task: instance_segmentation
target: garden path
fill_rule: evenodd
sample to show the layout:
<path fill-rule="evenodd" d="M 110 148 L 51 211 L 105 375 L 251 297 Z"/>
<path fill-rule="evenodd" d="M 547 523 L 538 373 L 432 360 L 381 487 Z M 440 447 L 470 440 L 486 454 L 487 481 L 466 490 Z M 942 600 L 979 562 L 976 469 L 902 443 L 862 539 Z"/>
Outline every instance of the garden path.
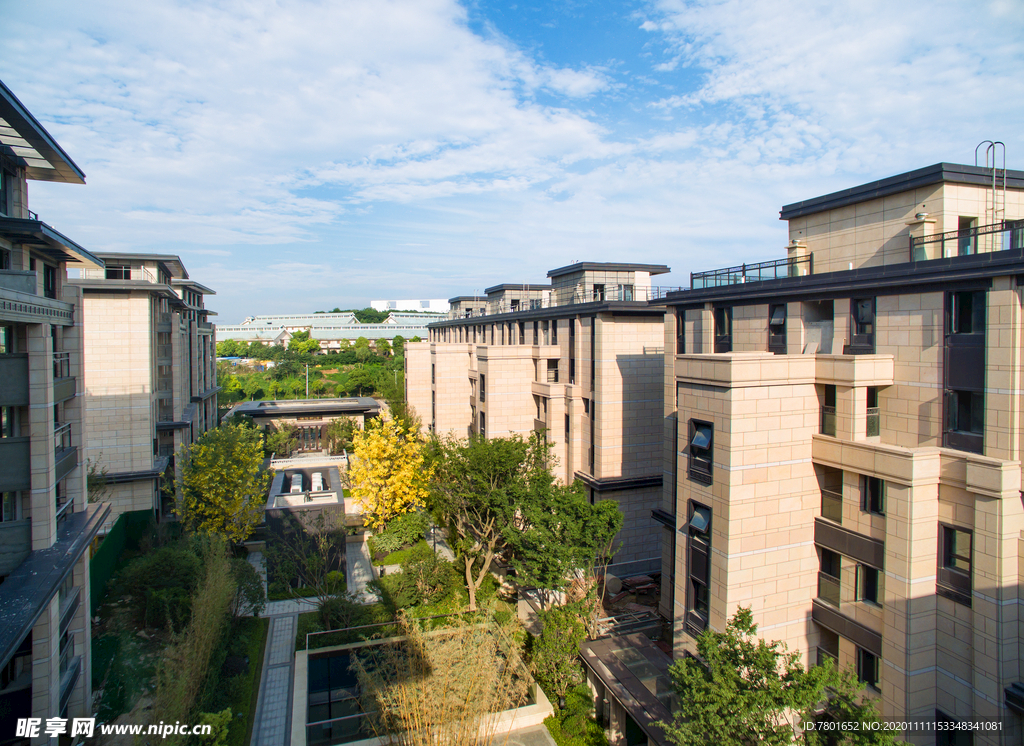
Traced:
<path fill-rule="evenodd" d="M 270 615 L 270 630 L 263 663 L 263 672 L 250 746 L 289 746 L 291 729 L 292 693 L 295 635 L 298 614 Z"/>
<path fill-rule="evenodd" d="M 375 578 L 367 543 L 363 541 L 346 543 L 346 580 L 348 592 L 356 597 L 359 603 L 368 604 L 376 603 L 380 601 L 379 597 L 371 591 L 367 590 L 367 583 Z"/>

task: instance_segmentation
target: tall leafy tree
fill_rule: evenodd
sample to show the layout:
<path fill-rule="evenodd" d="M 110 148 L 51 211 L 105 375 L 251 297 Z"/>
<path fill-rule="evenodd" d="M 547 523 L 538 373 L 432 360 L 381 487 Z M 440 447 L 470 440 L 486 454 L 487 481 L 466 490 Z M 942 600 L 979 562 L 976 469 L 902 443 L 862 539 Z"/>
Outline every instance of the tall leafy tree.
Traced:
<path fill-rule="evenodd" d="M 568 487 L 554 483 L 549 470 L 545 470 L 549 480 L 538 473 L 525 500 L 518 510 L 519 522 L 506 528 L 504 539 L 510 551 L 512 563 L 520 580 L 543 590 L 545 607 L 550 601 L 550 591 L 562 590 L 579 574 L 589 572 L 608 550 L 623 524 L 623 515 L 614 501 L 602 500 L 593 505 L 588 502 L 579 481 Z"/>
<path fill-rule="evenodd" d="M 261 519 L 270 475 L 261 469 L 263 458 L 263 437 L 260 431 L 244 423 L 223 425 L 204 434 L 189 448 L 183 448 L 179 454 L 182 470 L 178 488 L 179 500 L 177 512 L 187 530 L 219 535 L 233 542 L 241 542 L 248 538 Z"/>
<path fill-rule="evenodd" d="M 673 723 L 661 723 L 669 739 L 679 746 L 703 746 L 709 743 L 731 746 L 787 745 L 804 739 L 816 745 L 826 743 L 812 732 L 805 733 L 801 724 L 813 720 L 824 710 L 825 718 L 864 722 L 878 717 L 872 703 L 863 701 L 857 693 L 856 677 L 850 672 L 839 674 L 831 664 L 804 669 L 799 662 L 799 653 L 788 651 L 783 643 L 776 641 L 769 643 L 758 637 L 751 609 L 740 607 L 729 621 L 724 632 L 705 630 L 698 639 L 697 645 L 700 661 L 691 657 L 677 659 L 669 670 L 680 701 Z M 849 730 L 841 743 L 851 746 L 889 746 L 895 743 L 895 737 L 882 731 L 863 729 L 858 733 Z"/>
<path fill-rule="evenodd" d="M 425 446 L 414 434 L 408 431 L 395 421 L 378 418 L 369 422 L 364 429 L 353 432 L 353 456 L 349 469 L 353 495 L 361 501 L 364 514 L 364 523 L 373 528 L 384 528 L 394 518 L 424 505 L 427 495 L 427 487 L 432 471 L 425 461 Z"/>
<path fill-rule="evenodd" d="M 505 549 L 510 532 L 522 530 L 524 509 L 536 495 L 550 495 L 552 479 L 549 469 L 549 447 L 541 435 L 534 433 L 527 441 L 518 436 L 486 439 L 473 436 L 467 441 L 450 438 L 435 440 L 432 446 L 432 458 L 435 468 L 431 491 L 432 511 L 445 523 L 463 566 L 471 610 L 476 610 L 476 594 L 489 571 L 495 555 Z"/>

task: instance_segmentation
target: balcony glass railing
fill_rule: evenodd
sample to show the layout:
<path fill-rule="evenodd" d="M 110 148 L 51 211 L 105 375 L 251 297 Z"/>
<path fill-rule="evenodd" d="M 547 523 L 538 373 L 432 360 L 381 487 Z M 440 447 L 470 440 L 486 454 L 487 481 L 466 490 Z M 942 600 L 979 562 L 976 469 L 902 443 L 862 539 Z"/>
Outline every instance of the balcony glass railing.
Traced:
<path fill-rule="evenodd" d="M 805 257 L 783 259 L 752 264 L 747 264 L 695 273 L 691 273 L 691 289 L 702 289 L 808 275 L 813 274 L 813 254 Z"/>
<path fill-rule="evenodd" d="M 821 406 L 820 429 L 820 434 L 835 437 L 837 432 L 836 425 L 836 408 L 833 406 Z"/>
<path fill-rule="evenodd" d="M 53 369 L 53 377 L 55 380 L 70 377 L 70 352 L 55 352 L 52 357 Z"/>
<path fill-rule="evenodd" d="M 70 423 L 55 423 L 54 436 L 54 451 L 60 452 L 71 447 L 71 427 Z"/>
<path fill-rule="evenodd" d="M 840 607 L 840 579 L 819 571 L 818 578 L 818 598 L 836 607 Z"/>
<path fill-rule="evenodd" d="M 843 515 L 843 497 L 841 492 L 831 490 L 821 489 L 821 511 L 822 517 L 841 524 Z"/>
<path fill-rule="evenodd" d="M 951 231 L 929 236 L 911 238 L 911 261 L 919 261 L 1001 251 L 1015 249 L 1024 249 L 1024 220 L 1015 220 L 986 225 L 968 229 Z"/>
<path fill-rule="evenodd" d="M 880 411 L 878 407 L 872 407 L 867 409 L 866 424 L 866 436 L 869 437 L 880 436 Z"/>

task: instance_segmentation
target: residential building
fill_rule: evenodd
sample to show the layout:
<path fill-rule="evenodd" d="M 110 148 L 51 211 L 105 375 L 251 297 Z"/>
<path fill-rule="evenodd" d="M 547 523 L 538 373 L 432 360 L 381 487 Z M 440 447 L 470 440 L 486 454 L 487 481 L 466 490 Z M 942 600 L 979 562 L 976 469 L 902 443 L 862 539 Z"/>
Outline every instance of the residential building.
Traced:
<path fill-rule="evenodd" d="M 504 284 L 485 289 L 485 298 L 464 295 L 452 299 L 449 319 L 429 324 L 429 342 L 406 344 L 406 397 L 428 430 L 460 437 L 546 434 L 556 460 L 555 474 L 564 484 L 579 478 L 588 488 L 591 499 L 615 499 L 626 516 L 615 571 L 632 575 L 660 567 L 658 528 L 650 514 L 659 504 L 661 483 L 663 308 L 647 304 L 665 290 L 651 285 L 651 279 L 670 270 L 662 265 L 581 262 L 549 271 L 550 285 Z"/>
<path fill-rule="evenodd" d="M 802 651 L 806 665 L 830 659 L 855 668 L 866 688 L 880 696 L 883 720 L 1001 720 L 1001 730 L 974 731 L 973 744 L 1021 743 L 1024 540 L 1021 469 L 1024 429 L 1022 358 L 1024 351 L 1024 172 L 943 163 L 783 207 L 790 238 L 785 259 L 693 274 L 690 288 L 665 298 L 664 487 L 659 518 L 664 524 L 662 612 L 673 620 L 675 656 L 695 652 L 695 636 L 708 627 L 721 631 L 739 606 L 751 606 L 760 633 Z M 905 732 L 911 743 L 935 743 L 935 731 Z"/>
<path fill-rule="evenodd" d="M 288 426 L 294 428 L 298 444 L 294 452 L 299 455 L 320 453 L 327 456 L 328 448 L 327 427 L 334 421 L 341 418 L 352 419 L 361 430 L 369 420 L 379 417 L 381 407 L 376 400 L 369 397 L 350 397 L 333 399 L 271 400 L 242 402 L 231 408 L 225 415 L 225 420 L 237 415 L 250 418 L 253 424 L 269 432 Z"/>
<path fill-rule="evenodd" d="M 173 515 L 173 494 L 162 489 L 165 475 L 175 477 L 175 455 L 217 424 L 217 382 L 214 328 L 208 317 L 214 313 L 205 307 L 204 297 L 215 292 L 190 278 L 178 255 L 140 253 L 100 253 L 104 268 L 81 265 L 70 284 L 80 290 L 83 303 L 86 419 L 91 436 L 84 451 L 91 468 L 104 476 L 106 499 L 113 505 L 108 525 L 123 512 L 151 510 L 159 520 Z"/>
<path fill-rule="evenodd" d="M 84 174 L 8 88 L 0 82 L 0 498 L 0 743 L 50 743 L 42 731 L 31 738 L 16 736 L 16 718 L 86 717 L 92 714 L 90 647 L 89 546 L 111 508 L 105 502 L 89 503 L 82 450 L 87 438 L 83 395 L 83 313 L 80 291 L 66 282 L 69 261 L 102 268 L 103 262 L 29 211 L 28 181 L 45 181 L 84 184 Z"/>

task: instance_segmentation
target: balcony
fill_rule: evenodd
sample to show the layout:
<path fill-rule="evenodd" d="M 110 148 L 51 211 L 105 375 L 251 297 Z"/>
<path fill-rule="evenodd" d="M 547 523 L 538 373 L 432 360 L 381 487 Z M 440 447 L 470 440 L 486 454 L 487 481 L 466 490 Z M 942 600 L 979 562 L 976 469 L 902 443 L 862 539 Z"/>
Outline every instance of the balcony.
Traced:
<path fill-rule="evenodd" d="M 752 264 L 748 264 L 696 273 L 691 273 L 691 288 L 695 290 L 795 277 L 813 274 L 813 254 L 805 257 L 783 259 Z"/>
<path fill-rule="evenodd" d="M 836 408 L 833 406 L 822 406 L 820 417 L 820 434 L 835 437 L 837 432 L 836 423 Z"/>
<path fill-rule="evenodd" d="M 31 488 L 30 455 L 30 437 L 12 437 L 10 438 L 0 438 L 0 492 L 28 490 Z"/>
<path fill-rule="evenodd" d="M 823 572 L 818 572 L 818 588 L 817 597 L 835 607 L 840 607 L 840 600 L 841 596 L 840 589 L 840 580 Z"/>
<path fill-rule="evenodd" d="M 825 489 L 821 489 L 821 515 L 825 518 L 840 524 L 842 523 L 843 513 L 843 497 L 842 492 Z"/>
<path fill-rule="evenodd" d="M 172 355 L 172 345 L 168 344 L 164 344 L 160 345 L 157 345 L 157 358 L 160 360 L 170 360 Z"/>
<path fill-rule="evenodd" d="M 37 324 L 43 322 L 61 325 L 71 325 L 73 306 L 68 303 L 36 294 L 37 285 L 36 273 L 10 270 L 0 270 L 0 321 L 19 323 Z"/>
<path fill-rule="evenodd" d="M 0 380 L 3 384 L 0 388 L 0 406 L 25 406 L 29 404 L 28 372 L 28 357 L 26 353 L 0 355 Z"/>
<path fill-rule="evenodd" d="M 866 422 L 866 437 L 875 437 L 880 435 L 880 411 L 878 407 L 870 407 L 867 409 Z"/>
<path fill-rule="evenodd" d="M 6 270 L 0 270 L 0 290 L 7 290 L 25 294 L 36 295 L 37 279 L 35 271 Z"/>
<path fill-rule="evenodd" d="M 76 392 L 76 380 L 71 375 L 71 361 L 69 352 L 55 352 L 52 359 L 53 375 L 53 393 L 55 402 L 65 401 L 73 397 Z"/>
<path fill-rule="evenodd" d="M 910 251 L 910 261 L 915 262 L 943 258 L 993 252 L 1024 249 L 1024 220 L 1002 222 L 963 230 L 950 231 L 929 236 L 911 238 Z"/>

